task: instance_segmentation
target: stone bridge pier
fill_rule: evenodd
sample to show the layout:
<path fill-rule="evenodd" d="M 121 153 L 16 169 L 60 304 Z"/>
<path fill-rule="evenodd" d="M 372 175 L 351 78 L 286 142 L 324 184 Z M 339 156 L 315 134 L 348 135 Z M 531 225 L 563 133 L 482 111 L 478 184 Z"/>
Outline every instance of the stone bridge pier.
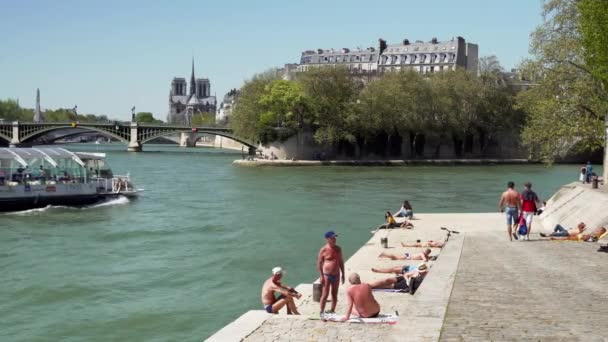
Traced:
<path fill-rule="evenodd" d="M 131 122 L 130 127 L 130 140 L 127 149 L 130 152 L 142 152 L 143 150 L 141 142 L 138 139 L 138 124 L 135 122 Z"/>
<path fill-rule="evenodd" d="M 196 132 L 182 132 L 180 133 L 179 142 L 179 146 L 184 147 L 195 147 L 196 142 L 198 138 L 198 133 Z"/>

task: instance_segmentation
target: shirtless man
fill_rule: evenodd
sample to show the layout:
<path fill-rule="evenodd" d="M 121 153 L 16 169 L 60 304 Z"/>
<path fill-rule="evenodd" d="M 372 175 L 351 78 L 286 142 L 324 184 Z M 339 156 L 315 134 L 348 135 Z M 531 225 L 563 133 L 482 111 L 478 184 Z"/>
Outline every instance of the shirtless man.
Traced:
<path fill-rule="evenodd" d="M 337 234 L 333 231 L 327 231 L 324 236 L 327 242 L 319 251 L 317 265 L 320 276 L 320 280 L 322 287 L 322 294 L 320 300 L 320 311 L 322 315 L 325 310 L 326 301 L 331 289 L 332 300 L 331 305 L 331 313 L 334 313 L 337 303 L 337 298 L 340 281 L 344 284 L 345 277 L 344 274 L 344 264 L 341 249 L 336 243 Z"/>
<path fill-rule="evenodd" d="M 426 262 L 428 261 L 430 256 L 431 251 L 432 250 L 427 248 L 424 252 L 417 254 L 410 255 L 410 253 L 405 253 L 404 255 L 400 255 L 390 254 L 382 252 L 379 256 L 379 258 L 387 258 L 393 260 L 422 260 Z"/>
<path fill-rule="evenodd" d="M 428 267 L 424 262 L 414 269 L 410 270 L 396 277 L 391 277 L 370 283 L 370 286 L 374 289 L 400 289 L 404 290 L 411 289 L 411 279 L 421 276 L 424 277 L 428 272 Z"/>
<path fill-rule="evenodd" d="M 349 320 L 354 307 L 354 314 L 362 318 L 373 318 L 378 317 L 380 310 L 380 306 L 374 297 L 371 290 L 372 288 L 369 284 L 361 283 L 360 276 L 356 273 L 351 273 L 349 276 L 349 281 L 351 285 L 346 291 L 347 299 L 347 311 L 345 316 L 340 319 L 340 321 L 345 321 Z"/>
<path fill-rule="evenodd" d="M 507 185 L 507 190 L 502 193 L 498 206 L 500 212 L 505 211 L 507 224 L 507 230 L 510 241 L 514 239 L 512 238 L 518 239 L 516 232 L 517 227 L 520 208 L 521 208 L 520 195 L 514 188 L 514 182 L 509 181 Z"/>
<path fill-rule="evenodd" d="M 272 269 L 272 276 L 264 282 L 261 294 L 261 298 L 264 309 L 266 312 L 276 314 L 287 304 L 287 313 L 299 315 L 293 297 L 300 298 L 303 296 L 292 288 L 282 284 L 280 281 L 285 272 L 281 267 L 276 267 Z M 279 297 L 275 297 L 275 292 L 279 294 Z"/>
<path fill-rule="evenodd" d="M 566 230 L 562 226 L 558 224 L 554 229 L 554 233 L 548 234 L 540 233 L 541 238 L 542 237 L 560 237 L 575 236 L 582 233 L 586 228 L 586 224 L 582 222 L 577 225 L 577 227 Z"/>
<path fill-rule="evenodd" d="M 418 266 L 414 265 L 406 265 L 404 266 L 398 266 L 386 268 L 371 268 L 371 271 L 377 273 L 389 273 L 400 274 L 404 274 L 411 271 L 417 270 Z"/>
<path fill-rule="evenodd" d="M 445 242 L 441 241 L 436 241 L 430 240 L 426 242 L 422 242 L 419 240 L 415 243 L 405 243 L 403 242 L 400 244 L 404 247 L 415 247 L 422 248 L 426 247 L 441 248 L 443 247 Z"/>
<path fill-rule="evenodd" d="M 564 240 L 577 241 L 596 241 L 608 230 L 604 227 L 598 227 L 589 234 L 580 234 L 572 236 L 556 237 L 555 236 L 551 237 L 551 240 L 559 240 L 566 241 Z"/>

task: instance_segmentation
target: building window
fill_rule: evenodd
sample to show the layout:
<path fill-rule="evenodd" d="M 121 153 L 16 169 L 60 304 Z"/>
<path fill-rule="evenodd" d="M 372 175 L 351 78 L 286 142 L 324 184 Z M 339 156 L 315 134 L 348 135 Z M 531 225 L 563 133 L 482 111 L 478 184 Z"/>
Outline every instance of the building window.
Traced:
<path fill-rule="evenodd" d="M 388 58 L 388 56 L 384 55 L 383 57 L 382 55 L 381 64 L 387 64 Z"/>
<path fill-rule="evenodd" d="M 421 57 L 420 63 L 425 63 L 427 59 L 427 55 L 423 54 Z"/>
<path fill-rule="evenodd" d="M 450 54 L 449 57 L 449 62 L 453 62 L 455 57 L 455 54 Z"/>
<path fill-rule="evenodd" d="M 437 54 L 433 54 L 432 56 L 431 54 L 431 63 L 435 63 L 437 59 L 438 55 L 437 57 Z"/>
<path fill-rule="evenodd" d="M 366 55 L 361 55 L 361 61 L 366 61 Z"/>
<path fill-rule="evenodd" d="M 407 55 L 401 55 L 401 61 L 400 59 L 401 64 L 405 64 L 407 61 Z"/>
<path fill-rule="evenodd" d="M 329 57 L 329 62 L 332 63 L 333 63 L 334 59 L 334 57 L 332 56 Z"/>
<path fill-rule="evenodd" d="M 341 56 L 336 56 L 336 61 L 337 63 L 341 62 Z"/>
<path fill-rule="evenodd" d="M 417 59 L 417 55 L 413 54 L 414 55 L 410 55 L 410 64 L 411 64 L 415 63 Z"/>
<path fill-rule="evenodd" d="M 372 55 L 374 54 L 370 55 L 370 61 L 374 61 L 376 59 L 376 55 Z"/>
<path fill-rule="evenodd" d="M 440 63 L 444 63 L 446 59 L 446 54 L 443 54 L 443 52 L 440 56 Z"/>
<path fill-rule="evenodd" d="M 397 64 L 397 60 L 398 56 L 397 55 L 393 55 L 392 57 L 391 64 Z"/>

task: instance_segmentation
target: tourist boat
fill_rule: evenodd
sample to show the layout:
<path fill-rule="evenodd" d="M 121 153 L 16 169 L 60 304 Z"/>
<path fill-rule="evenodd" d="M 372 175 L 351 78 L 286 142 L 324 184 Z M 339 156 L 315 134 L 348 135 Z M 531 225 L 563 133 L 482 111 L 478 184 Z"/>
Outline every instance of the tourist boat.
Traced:
<path fill-rule="evenodd" d="M 133 185 L 129 176 L 114 175 L 106 161 L 104 153 L 72 152 L 62 148 L 0 148 L 0 212 L 25 210 L 45 207 L 49 205 L 76 206 L 88 205 L 122 196 L 129 197 L 136 197 L 139 192 Z"/>

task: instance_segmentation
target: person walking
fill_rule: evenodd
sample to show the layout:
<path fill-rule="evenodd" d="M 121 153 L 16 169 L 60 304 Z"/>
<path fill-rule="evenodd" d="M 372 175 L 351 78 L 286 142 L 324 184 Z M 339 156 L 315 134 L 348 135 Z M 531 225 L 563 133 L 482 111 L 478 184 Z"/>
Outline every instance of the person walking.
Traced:
<path fill-rule="evenodd" d="M 537 194 L 531 189 L 533 185 L 529 182 L 524 183 L 524 190 L 521 194 L 521 208 L 522 214 L 526 224 L 527 230 L 526 236 L 523 237 L 524 240 L 529 240 L 532 224 L 533 217 L 537 209 L 537 205 L 536 205 L 539 201 Z"/>
<path fill-rule="evenodd" d="M 588 161 L 585 168 L 586 172 L 586 181 L 587 183 L 591 183 L 593 171 L 593 168 L 590 161 Z"/>
<path fill-rule="evenodd" d="M 520 195 L 514 188 L 515 185 L 513 181 L 509 181 L 507 184 L 507 190 L 502 193 L 498 206 L 500 213 L 504 211 L 506 215 L 507 229 L 508 234 L 510 241 L 513 241 L 513 238 L 518 239 L 517 228 L 519 212 L 521 208 L 520 201 Z"/>

